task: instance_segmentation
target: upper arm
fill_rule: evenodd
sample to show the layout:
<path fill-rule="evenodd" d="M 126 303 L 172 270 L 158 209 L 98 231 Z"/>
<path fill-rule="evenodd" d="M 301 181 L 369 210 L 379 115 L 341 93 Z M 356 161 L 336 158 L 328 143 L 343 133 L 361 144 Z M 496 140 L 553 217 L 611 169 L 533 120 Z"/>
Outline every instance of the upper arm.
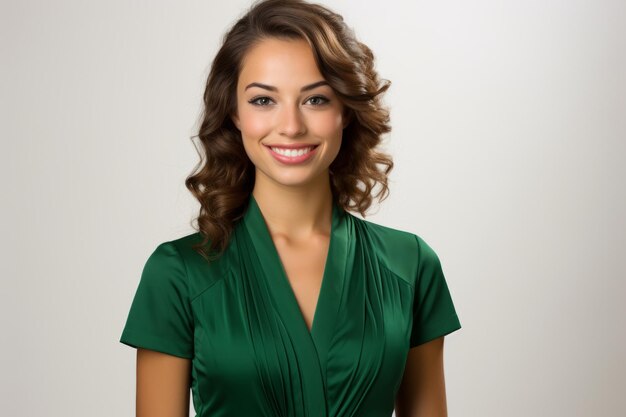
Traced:
<path fill-rule="evenodd" d="M 432 340 L 409 349 L 404 374 L 396 397 L 395 406 L 396 417 L 447 417 L 447 412 L 443 358 L 444 336 Z"/>
<path fill-rule="evenodd" d="M 137 373 L 136 388 L 136 417 L 188 417 L 190 401 L 190 379 L 191 360 L 147 349 L 138 348 L 136 368 Z"/>

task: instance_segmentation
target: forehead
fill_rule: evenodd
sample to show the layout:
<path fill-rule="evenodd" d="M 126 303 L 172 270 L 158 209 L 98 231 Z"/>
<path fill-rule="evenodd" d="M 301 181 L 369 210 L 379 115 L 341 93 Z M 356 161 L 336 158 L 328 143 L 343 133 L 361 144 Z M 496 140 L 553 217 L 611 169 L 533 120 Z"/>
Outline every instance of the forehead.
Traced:
<path fill-rule="evenodd" d="M 244 86 L 251 82 L 259 82 L 273 85 L 279 88 L 299 87 L 324 79 L 318 68 L 311 48 L 307 42 L 301 39 L 287 40 L 272 38 L 268 38 L 260 41 L 251 48 L 244 56 L 238 82 L 239 87 Z"/>

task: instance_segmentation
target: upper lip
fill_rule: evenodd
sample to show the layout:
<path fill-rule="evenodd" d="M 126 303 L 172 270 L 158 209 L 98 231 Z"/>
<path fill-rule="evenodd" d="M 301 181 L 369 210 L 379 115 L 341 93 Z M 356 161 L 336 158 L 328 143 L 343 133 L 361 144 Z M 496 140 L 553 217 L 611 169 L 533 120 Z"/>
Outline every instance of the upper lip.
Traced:
<path fill-rule="evenodd" d="M 290 149 L 298 149 L 317 146 L 317 144 L 306 144 L 299 143 L 295 144 L 265 144 L 265 146 L 270 147 L 274 147 Z"/>

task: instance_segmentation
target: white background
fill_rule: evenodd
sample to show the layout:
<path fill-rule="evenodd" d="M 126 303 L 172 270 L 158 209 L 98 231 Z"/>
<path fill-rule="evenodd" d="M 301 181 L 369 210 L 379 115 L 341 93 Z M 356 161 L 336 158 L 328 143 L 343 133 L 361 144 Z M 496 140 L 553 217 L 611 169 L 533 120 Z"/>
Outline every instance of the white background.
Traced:
<path fill-rule="evenodd" d="M 446 382 L 450 416 L 626 416 L 626 227 L 624 217 L 626 210 L 626 3 L 622 1 L 333 1 L 322 2 L 339 12 L 375 53 L 380 74 L 393 82 L 385 100 L 391 109 L 393 131 L 386 139 L 386 148 L 395 158 L 390 197 L 367 219 L 419 234 L 439 253 L 463 328 L 446 338 Z M 224 32 L 249 5 L 249 1 L 2 1 L 0 33 L 1 50 L 2 220 L 0 311 L 1 336 L 1 416 L 134 416 L 135 350 L 118 342 L 144 262 L 158 243 L 193 232 L 190 222 L 199 207 L 182 183 L 199 159 L 189 137 L 195 133 L 207 71 Z"/>

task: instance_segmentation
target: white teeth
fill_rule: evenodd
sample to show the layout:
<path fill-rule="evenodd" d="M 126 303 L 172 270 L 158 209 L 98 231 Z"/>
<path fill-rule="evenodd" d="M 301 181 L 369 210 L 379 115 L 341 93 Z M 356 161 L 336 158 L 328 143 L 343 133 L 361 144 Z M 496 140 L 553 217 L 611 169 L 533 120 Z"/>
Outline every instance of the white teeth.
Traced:
<path fill-rule="evenodd" d="M 276 147 L 271 147 L 272 151 L 273 151 L 284 156 L 290 157 L 294 157 L 303 155 L 309 152 L 313 149 L 313 147 L 309 147 L 298 149 L 287 149 Z"/>

